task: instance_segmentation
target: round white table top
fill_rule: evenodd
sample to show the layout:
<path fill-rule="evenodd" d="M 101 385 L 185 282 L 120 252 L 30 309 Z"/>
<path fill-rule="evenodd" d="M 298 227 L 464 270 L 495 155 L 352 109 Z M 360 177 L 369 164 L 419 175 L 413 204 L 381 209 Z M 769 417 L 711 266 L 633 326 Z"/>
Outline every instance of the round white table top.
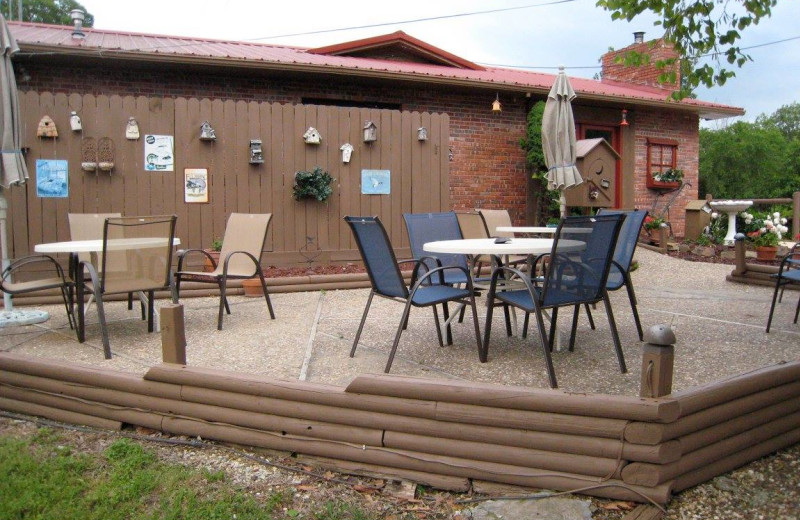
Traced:
<path fill-rule="evenodd" d="M 491 238 L 481 239 L 447 240 L 424 243 L 423 248 L 426 252 L 439 253 L 462 254 L 478 255 L 485 254 L 491 255 L 538 254 L 551 253 L 554 239 L 546 238 L 514 238 L 505 243 L 495 243 L 495 239 Z M 565 240 L 559 241 L 559 247 L 566 251 L 582 251 L 585 247 L 585 241 Z"/>
<path fill-rule="evenodd" d="M 536 233 L 545 234 L 553 234 L 557 231 L 557 227 L 550 227 L 528 226 L 498 226 L 495 230 L 502 232 Z"/>
<path fill-rule="evenodd" d="M 103 239 L 97 239 L 95 240 L 87 240 L 69 241 L 38 244 L 34 246 L 34 251 L 40 253 L 70 253 L 103 252 Z M 155 237 L 149 238 L 138 238 L 114 239 L 108 241 L 110 249 L 128 249 L 158 247 L 165 244 L 165 239 L 161 237 Z M 180 245 L 180 239 L 176 237 L 173 240 L 173 246 Z"/>

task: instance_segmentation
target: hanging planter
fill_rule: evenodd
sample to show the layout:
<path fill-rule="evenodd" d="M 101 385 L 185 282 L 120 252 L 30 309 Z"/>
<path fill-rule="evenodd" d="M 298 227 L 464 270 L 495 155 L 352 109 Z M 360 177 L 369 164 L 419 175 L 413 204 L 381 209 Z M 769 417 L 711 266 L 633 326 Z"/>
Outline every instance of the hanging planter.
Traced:
<path fill-rule="evenodd" d="M 293 196 L 296 201 L 303 199 L 315 199 L 321 202 L 325 202 L 331 195 L 333 191 L 331 184 L 334 180 L 327 171 L 323 171 L 320 167 L 315 167 L 313 171 L 299 171 L 295 173 L 295 183 L 293 187 Z"/>

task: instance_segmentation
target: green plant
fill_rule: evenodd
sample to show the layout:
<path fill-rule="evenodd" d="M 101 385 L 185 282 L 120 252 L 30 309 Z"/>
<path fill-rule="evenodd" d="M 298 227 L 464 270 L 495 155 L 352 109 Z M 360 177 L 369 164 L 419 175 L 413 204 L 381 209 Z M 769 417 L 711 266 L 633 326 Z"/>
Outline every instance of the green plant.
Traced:
<path fill-rule="evenodd" d="M 212 240 L 211 245 L 211 250 L 217 252 L 221 251 L 223 242 L 221 238 L 217 237 Z"/>
<path fill-rule="evenodd" d="M 682 170 L 669 168 L 661 172 L 653 172 L 653 179 L 657 182 L 681 182 L 684 176 L 684 172 Z"/>
<path fill-rule="evenodd" d="M 781 216 L 780 212 L 776 211 L 775 212 L 758 215 L 743 213 L 746 227 L 744 232 L 756 247 L 777 247 L 784 234 L 788 232 L 787 219 Z"/>
<path fill-rule="evenodd" d="M 316 167 L 311 171 L 299 171 L 295 173 L 295 183 L 293 187 L 293 196 L 296 201 L 306 198 L 316 198 L 319 202 L 324 202 L 329 198 L 333 191 L 331 184 L 334 180 L 327 171 L 323 171 L 321 167 Z"/>
<path fill-rule="evenodd" d="M 644 228 L 649 231 L 658 229 L 666 222 L 664 218 L 647 216 L 644 222 Z"/>

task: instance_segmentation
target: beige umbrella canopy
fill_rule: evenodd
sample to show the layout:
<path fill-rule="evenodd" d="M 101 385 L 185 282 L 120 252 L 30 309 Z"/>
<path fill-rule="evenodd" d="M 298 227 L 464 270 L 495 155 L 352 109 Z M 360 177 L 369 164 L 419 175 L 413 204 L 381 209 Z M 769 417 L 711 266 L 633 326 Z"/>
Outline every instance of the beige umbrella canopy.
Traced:
<path fill-rule="evenodd" d="M 0 167 L 0 250 L 3 270 L 9 264 L 8 246 L 6 229 L 7 205 L 4 191 L 14 184 L 24 184 L 29 177 L 26 165 L 21 150 L 19 100 L 11 57 L 15 53 L 19 51 L 17 44 L 10 32 L 4 17 L 0 13 L 0 45 L 2 49 L 2 59 L 0 63 L 0 140 L 2 144 Z M 0 326 L 41 322 L 48 318 L 48 314 L 41 311 L 13 311 L 10 295 L 4 294 L 4 311 L 0 315 Z"/>
<path fill-rule="evenodd" d="M 584 182 L 576 166 L 576 137 L 575 126 L 571 102 L 576 96 L 562 65 L 548 95 L 543 116 L 542 127 L 542 144 L 547 168 L 548 188 L 552 190 L 561 190 L 561 216 L 565 216 L 566 208 L 566 200 L 564 194 L 564 190 Z"/>

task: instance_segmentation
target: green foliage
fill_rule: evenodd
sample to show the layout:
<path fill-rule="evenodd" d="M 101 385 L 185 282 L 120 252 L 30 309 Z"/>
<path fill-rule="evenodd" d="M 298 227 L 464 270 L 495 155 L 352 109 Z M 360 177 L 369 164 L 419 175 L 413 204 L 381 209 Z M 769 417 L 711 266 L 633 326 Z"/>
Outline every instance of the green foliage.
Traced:
<path fill-rule="evenodd" d="M 660 217 L 653 217 L 648 215 L 645 219 L 643 226 L 648 231 L 656 230 L 662 226 L 666 222 L 664 218 Z"/>
<path fill-rule="evenodd" d="M 655 181 L 660 182 L 679 182 L 683 180 L 684 174 L 683 170 L 677 169 L 668 168 L 662 172 L 657 172 L 653 173 L 653 177 Z"/>
<path fill-rule="evenodd" d="M 735 2 L 715 0 L 597 0 L 596 5 L 610 11 L 612 20 L 622 19 L 630 21 L 647 11 L 662 17 L 655 24 L 663 27 L 665 40 L 672 44 L 680 56 L 691 63 L 688 74 L 683 75 L 681 89 L 672 96 L 679 99 L 690 95 L 692 90 L 701 84 L 710 87 L 714 85 L 722 86 L 730 78 L 736 75 L 729 67 L 739 68 L 752 59 L 742 52 L 737 42 L 741 37 L 741 32 L 771 15 L 771 10 L 778 0 L 750 0 Z M 657 66 L 665 68 L 675 63 L 673 59 L 656 62 Z M 701 63 L 699 59 L 709 56 L 713 64 Z M 674 81 L 674 77 L 665 74 L 661 81 Z"/>
<path fill-rule="evenodd" d="M 211 245 L 211 250 L 216 252 L 220 252 L 222 248 L 223 242 L 221 238 L 220 237 L 216 237 L 212 240 Z"/>
<path fill-rule="evenodd" d="M 74 0 L 23 0 L 22 21 L 45 23 L 50 24 L 72 26 L 73 24 L 69 14 L 73 9 L 79 9 L 85 12 L 85 18 L 83 22 L 83 27 L 92 27 L 94 22 L 94 17 L 86 9 L 83 5 Z M 7 19 L 12 20 L 18 20 L 17 2 L 13 2 L 9 6 L 9 0 L 0 0 L 0 10 Z"/>
<path fill-rule="evenodd" d="M 755 122 L 760 128 L 769 129 L 774 128 L 780 131 L 787 140 L 797 140 L 800 136 L 800 103 L 796 102 L 791 104 L 782 106 L 769 116 L 762 114 L 757 117 Z"/>
<path fill-rule="evenodd" d="M 304 198 L 314 198 L 320 202 L 324 202 L 329 198 L 333 191 L 331 184 L 334 180 L 327 171 L 323 171 L 320 167 L 315 167 L 313 171 L 298 171 L 295 175 L 295 183 L 293 187 L 293 195 L 295 200 L 298 201 Z"/>
<path fill-rule="evenodd" d="M 560 213 L 559 204 L 559 195 L 558 191 L 547 190 L 547 182 L 546 178 L 547 170 L 542 144 L 542 124 L 545 102 L 539 100 L 531 108 L 527 116 L 526 133 L 524 137 L 520 139 L 520 145 L 526 155 L 526 165 L 531 175 L 535 196 L 536 217 L 537 221 L 547 221 Z"/>
<path fill-rule="evenodd" d="M 728 198 L 737 199 L 790 197 L 793 191 L 799 189 L 798 176 L 787 175 L 787 172 L 797 172 L 800 167 L 800 147 L 790 144 L 777 128 L 763 128 L 755 124 L 740 121 L 720 130 L 700 129 L 700 159 L 699 164 L 700 196 L 710 193 L 715 198 Z"/>

